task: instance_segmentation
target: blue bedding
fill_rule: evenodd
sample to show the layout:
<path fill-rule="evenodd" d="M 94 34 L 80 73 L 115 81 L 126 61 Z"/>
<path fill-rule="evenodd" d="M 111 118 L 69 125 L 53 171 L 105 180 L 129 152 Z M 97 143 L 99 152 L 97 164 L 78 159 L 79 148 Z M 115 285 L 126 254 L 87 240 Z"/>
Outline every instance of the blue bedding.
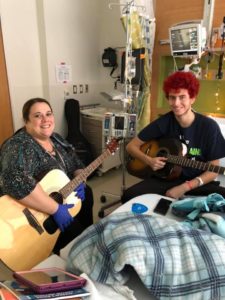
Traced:
<path fill-rule="evenodd" d="M 159 299 L 187 300 L 189 299 L 193 300 L 204 299 L 210 300 L 225 299 L 225 240 L 218 236 L 201 230 L 190 228 L 181 223 L 164 218 L 146 215 L 135 215 L 130 212 L 113 214 L 103 219 L 98 223 L 91 226 L 86 230 L 77 238 L 69 254 L 67 264 L 67 269 L 74 273 L 79 274 L 84 272 L 94 280 L 110 285 L 121 284 L 125 284 L 128 278 L 126 267 L 128 265 L 133 267 L 144 284 L 148 288 L 149 292 Z"/>

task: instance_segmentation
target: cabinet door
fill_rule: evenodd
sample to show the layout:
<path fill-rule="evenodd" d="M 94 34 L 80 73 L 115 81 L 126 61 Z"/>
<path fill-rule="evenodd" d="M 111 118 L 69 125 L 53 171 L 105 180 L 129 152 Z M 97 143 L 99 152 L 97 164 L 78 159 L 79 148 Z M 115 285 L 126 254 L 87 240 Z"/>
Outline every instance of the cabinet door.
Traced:
<path fill-rule="evenodd" d="M 1 22 L 0 25 L 0 145 L 1 145 L 3 141 L 13 134 L 13 125 L 11 109 L 8 82 L 7 75 L 4 52 L 2 35 L 1 26 Z"/>
<path fill-rule="evenodd" d="M 89 116 L 83 115 L 81 115 L 81 129 L 83 134 L 91 145 L 94 155 L 95 159 L 96 158 L 102 154 L 102 152 L 104 152 L 106 148 L 106 143 L 108 139 L 107 137 L 104 137 L 103 132 L 104 132 L 103 127 L 103 118 L 102 120 L 93 118 Z M 98 169 L 99 176 L 100 175 L 105 172 L 112 168 L 117 167 L 121 165 L 120 153 L 118 150 L 116 153 L 107 157 L 103 162 Z"/>
<path fill-rule="evenodd" d="M 81 116 L 81 126 L 82 132 L 85 137 L 91 145 L 93 151 L 94 157 L 95 158 L 97 158 L 103 151 L 103 142 L 102 138 L 103 138 L 102 132 L 103 134 L 102 124 L 102 120 L 94 119 L 87 116 Z"/>

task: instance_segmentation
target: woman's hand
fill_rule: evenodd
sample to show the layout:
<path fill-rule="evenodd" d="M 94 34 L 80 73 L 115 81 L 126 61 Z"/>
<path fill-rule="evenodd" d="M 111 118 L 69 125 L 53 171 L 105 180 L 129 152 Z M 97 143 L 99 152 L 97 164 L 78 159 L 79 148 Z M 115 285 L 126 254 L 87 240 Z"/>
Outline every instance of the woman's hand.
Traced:
<path fill-rule="evenodd" d="M 83 173 L 83 169 L 77 169 L 74 173 L 74 177 L 78 176 L 82 171 Z"/>
<path fill-rule="evenodd" d="M 76 192 L 76 196 L 83 201 L 85 200 L 85 190 L 86 186 L 85 183 L 81 183 L 74 191 Z"/>
<path fill-rule="evenodd" d="M 70 214 L 68 210 L 68 209 L 73 207 L 75 205 L 73 204 L 59 204 L 57 211 L 52 215 L 54 220 L 61 231 L 62 232 L 64 232 L 67 227 L 73 222 L 73 218 Z"/>
<path fill-rule="evenodd" d="M 73 218 L 70 214 L 68 210 L 74 206 L 74 204 L 59 204 L 44 191 L 39 183 L 38 183 L 33 191 L 27 196 L 19 201 L 24 205 L 31 208 L 35 209 L 41 212 L 46 213 L 53 216 L 53 218 L 58 226 L 62 232 L 73 222 Z"/>

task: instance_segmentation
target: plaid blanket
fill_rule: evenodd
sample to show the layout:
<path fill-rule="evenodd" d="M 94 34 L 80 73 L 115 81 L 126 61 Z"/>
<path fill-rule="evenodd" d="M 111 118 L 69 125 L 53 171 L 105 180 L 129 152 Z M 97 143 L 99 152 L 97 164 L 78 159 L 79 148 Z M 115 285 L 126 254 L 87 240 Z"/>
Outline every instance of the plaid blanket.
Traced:
<path fill-rule="evenodd" d="M 133 267 L 142 281 L 152 294 L 159 299 L 171 299 L 175 300 L 199 299 L 210 300 L 225 299 L 225 240 L 218 236 L 201 230 L 190 228 L 178 222 L 164 218 L 146 215 L 134 215 L 129 212 L 110 215 L 103 219 L 98 223 L 90 227 L 81 234 L 76 240 L 69 254 L 67 264 L 67 269 L 72 272 L 78 274 L 84 272 L 94 280 L 110 285 L 123 284 L 127 281 L 126 265 Z"/>

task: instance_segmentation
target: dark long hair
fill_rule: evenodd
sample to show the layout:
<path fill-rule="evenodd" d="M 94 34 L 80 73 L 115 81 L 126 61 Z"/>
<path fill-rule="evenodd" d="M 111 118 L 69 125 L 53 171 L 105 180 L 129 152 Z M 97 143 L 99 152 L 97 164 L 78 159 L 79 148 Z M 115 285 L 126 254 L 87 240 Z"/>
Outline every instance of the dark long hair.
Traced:
<path fill-rule="evenodd" d="M 29 99 L 23 106 L 22 112 L 23 118 L 23 119 L 25 122 L 29 121 L 29 116 L 31 108 L 35 103 L 46 103 L 50 108 L 52 112 L 52 108 L 50 104 L 46 99 L 40 98 L 31 98 L 33 99 Z"/>

